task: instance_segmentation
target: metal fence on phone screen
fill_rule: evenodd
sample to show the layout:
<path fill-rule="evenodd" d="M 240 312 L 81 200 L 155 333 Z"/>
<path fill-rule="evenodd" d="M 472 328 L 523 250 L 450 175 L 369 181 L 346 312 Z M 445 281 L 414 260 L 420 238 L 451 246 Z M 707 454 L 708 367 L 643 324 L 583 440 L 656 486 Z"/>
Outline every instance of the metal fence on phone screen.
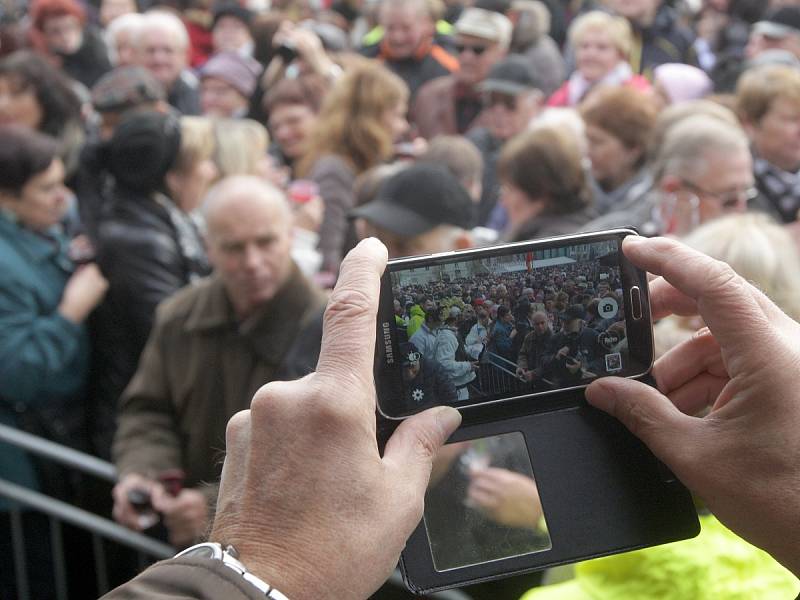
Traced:
<path fill-rule="evenodd" d="M 517 364 L 493 352 L 486 351 L 483 361 L 479 364 L 479 368 L 471 390 L 471 397 L 487 397 L 501 395 L 510 395 L 528 392 L 531 387 L 529 383 L 520 379 L 516 373 Z"/>

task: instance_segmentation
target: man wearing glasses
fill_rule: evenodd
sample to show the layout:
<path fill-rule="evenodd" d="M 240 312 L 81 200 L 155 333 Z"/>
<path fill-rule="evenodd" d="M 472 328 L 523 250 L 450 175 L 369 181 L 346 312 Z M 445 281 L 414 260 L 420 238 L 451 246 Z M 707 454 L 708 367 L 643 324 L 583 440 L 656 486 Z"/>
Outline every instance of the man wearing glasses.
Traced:
<path fill-rule="evenodd" d="M 469 8 L 464 10 L 461 16 L 455 24 L 455 46 L 460 68 L 451 75 L 437 78 L 423 85 L 419 90 L 410 115 L 412 123 L 416 125 L 418 135 L 430 140 L 437 135 L 463 134 L 482 121 L 482 97 L 477 85 L 485 79 L 491 67 L 507 54 L 513 28 L 509 19 L 502 14 L 477 8 Z"/>
<path fill-rule="evenodd" d="M 722 118 L 701 114 L 694 114 L 679 121 L 669 128 L 656 155 L 649 165 L 649 188 L 642 193 L 634 190 L 618 210 L 590 222 L 585 229 L 591 231 L 611 227 L 634 225 L 643 235 L 668 235 L 683 236 L 703 223 L 723 215 L 758 208 L 754 201 L 758 196 L 753 173 L 753 165 L 747 136 L 739 126 Z"/>
<path fill-rule="evenodd" d="M 483 109 L 481 120 L 481 126 L 475 127 L 467 134 L 467 138 L 481 151 L 484 167 L 482 193 L 478 208 L 477 225 L 489 225 L 502 230 L 502 222 L 490 222 L 490 216 L 495 208 L 500 194 L 500 185 L 498 180 L 496 166 L 500 151 L 504 143 L 517 134 L 525 130 L 533 118 L 537 116 L 543 107 L 544 99 L 541 82 L 534 72 L 528 60 L 521 55 L 510 55 L 493 66 L 484 80 L 477 86 L 481 94 Z"/>
<path fill-rule="evenodd" d="M 780 221 L 790 223 L 797 220 L 800 209 L 800 73 L 795 68 L 781 65 L 769 65 L 746 71 L 737 84 L 737 109 L 750 139 L 754 160 L 754 171 L 758 189 L 764 200 L 764 208 Z"/>

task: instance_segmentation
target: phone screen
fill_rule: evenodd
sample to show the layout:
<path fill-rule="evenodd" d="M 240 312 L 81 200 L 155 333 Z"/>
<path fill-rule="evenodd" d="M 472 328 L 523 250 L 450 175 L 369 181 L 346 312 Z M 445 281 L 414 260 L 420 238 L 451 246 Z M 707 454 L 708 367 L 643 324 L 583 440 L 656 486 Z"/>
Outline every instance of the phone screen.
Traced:
<path fill-rule="evenodd" d="M 646 373 L 652 364 L 652 333 L 646 295 L 646 277 L 623 258 L 619 244 L 628 231 L 609 234 L 589 234 L 565 239 L 473 251 L 419 259 L 405 259 L 389 265 L 383 280 L 376 373 L 379 407 L 384 416 L 397 419 L 441 403 L 461 407 L 523 396 L 533 396 L 586 386 L 598 377 L 613 375 L 629 377 Z"/>

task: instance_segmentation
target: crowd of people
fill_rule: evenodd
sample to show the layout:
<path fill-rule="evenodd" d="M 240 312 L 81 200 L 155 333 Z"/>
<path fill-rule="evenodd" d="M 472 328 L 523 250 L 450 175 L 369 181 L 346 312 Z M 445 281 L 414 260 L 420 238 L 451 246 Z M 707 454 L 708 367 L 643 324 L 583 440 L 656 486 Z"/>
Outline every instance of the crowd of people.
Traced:
<path fill-rule="evenodd" d="M 457 388 L 458 400 L 495 396 L 511 391 L 502 387 L 502 379 L 481 371 L 481 364 L 490 368 L 496 366 L 531 385 L 521 388 L 515 385 L 514 392 L 545 391 L 587 383 L 597 376 L 622 372 L 623 354 L 626 350 L 624 311 L 619 267 L 600 265 L 601 254 L 582 261 L 571 258 L 556 266 L 537 267 L 534 262 L 519 264 L 520 270 L 452 278 L 434 273 L 429 282 L 401 285 L 393 288 L 397 338 L 401 343 L 401 356 L 406 367 L 406 405 L 418 409 L 426 405 L 445 403 L 439 394 L 417 383 L 418 374 L 439 371 Z M 402 270 L 394 277 L 402 284 Z"/>
<path fill-rule="evenodd" d="M 710 228 L 730 243 L 696 245 L 752 278 L 774 272 L 761 286 L 794 319 L 800 200 L 800 3 L 790 0 L 32 0 L 0 0 L 0 422 L 113 461 L 121 474 L 117 486 L 87 495 L 85 482 L 58 474 L 18 448 L 0 445 L 0 478 L 49 493 L 141 531 L 156 516 L 169 543 L 186 548 L 206 533 L 219 492 L 226 423 L 267 382 L 296 379 L 316 370 L 328 291 L 336 284 L 344 256 L 366 237 L 380 238 L 392 258 L 622 226 L 635 226 L 646 236 L 692 237 Z M 423 377 L 435 397 L 463 399 L 486 391 L 480 365 L 501 365 L 526 387 L 550 386 L 615 371 L 625 343 L 618 274 L 580 262 L 525 274 L 499 274 L 418 285 L 395 285 L 396 322 L 405 332 L 407 377 Z M 48 521 L 23 510 L 30 573 L 50 573 Z M 662 353 L 705 323 L 687 318 L 657 324 L 656 345 Z M 16 597 L 15 569 L 0 572 L 0 597 Z M 0 498 L 0 540 L 11 540 L 10 505 Z M 32 578 L 36 598 L 53 595 L 53 577 Z M 615 299 L 621 310 L 611 319 L 597 311 L 604 298 Z M 453 372 L 441 378 L 424 361 L 441 362 L 445 353 Z"/>

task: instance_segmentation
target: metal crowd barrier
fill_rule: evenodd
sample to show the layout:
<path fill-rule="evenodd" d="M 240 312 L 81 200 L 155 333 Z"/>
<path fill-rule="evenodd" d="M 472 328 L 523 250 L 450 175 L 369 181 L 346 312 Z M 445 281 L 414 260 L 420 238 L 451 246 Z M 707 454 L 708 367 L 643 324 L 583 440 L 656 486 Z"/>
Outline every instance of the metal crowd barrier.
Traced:
<path fill-rule="evenodd" d="M 26 541 L 22 515 L 25 510 L 45 515 L 49 523 L 50 544 L 56 595 L 57 600 L 68 600 L 69 588 L 64 547 L 63 525 L 68 524 L 87 532 L 90 536 L 97 590 L 101 595 L 110 589 L 105 540 L 115 543 L 136 553 L 137 562 L 140 569 L 152 562 L 174 555 L 175 549 L 167 544 L 128 529 L 110 520 L 41 493 L 0 478 L 0 497 L 17 505 L 9 510 L 13 562 L 18 598 L 24 600 L 31 598 L 30 574 L 26 564 Z M 89 455 L 5 425 L 0 424 L 0 441 L 16 446 L 26 451 L 69 468 L 114 483 L 118 472 L 112 464 Z M 43 577 L 47 574 L 37 573 L 32 576 Z"/>
<path fill-rule="evenodd" d="M 486 360 L 481 363 L 475 383 L 479 393 L 488 396 L 498 394 L 523 393 L 531 390 L 531 384 L 520 379 L 516 374 L 517 364 L 493 352 L 485 352 Z"/>
<path fill-rule="evenodd" d="M 116 543 L 135 552 L 139 571 L 151 563 L 175 555 L 175 550 L 172 546 L 126 528 L 110 520 L 41 493 L 15 484 L 0 478 L 0 497 L 18 505 L 9 511 L 14 572 L 19 600 L 31 600 L 30 577 L 26 564 L 26 542 L 22 517 L 23 510 L 41 513 L 48 518 L 53 571 L 57 600 L 69 600 L 69 587 L 64 546 L 63 525 L 67 524 L 85 531 L 90 534 L 97 590 L 101 595 L 110 589 L 105 541 Z M 112 483 L 117 481 L 117 472 L 114 465 L 95 457 L 0 423 L 0 441 L 16 446 L 28 452 L 78 471 Z M 470 600 L 469 596 L 458 590 L 451 590 L 428 595 L 432 600 Z M 389 585 L 406 590 L 399 571 L 395 571 L 389 579 Z M 45 574 L 32 574 L 39 577 Z"/>

